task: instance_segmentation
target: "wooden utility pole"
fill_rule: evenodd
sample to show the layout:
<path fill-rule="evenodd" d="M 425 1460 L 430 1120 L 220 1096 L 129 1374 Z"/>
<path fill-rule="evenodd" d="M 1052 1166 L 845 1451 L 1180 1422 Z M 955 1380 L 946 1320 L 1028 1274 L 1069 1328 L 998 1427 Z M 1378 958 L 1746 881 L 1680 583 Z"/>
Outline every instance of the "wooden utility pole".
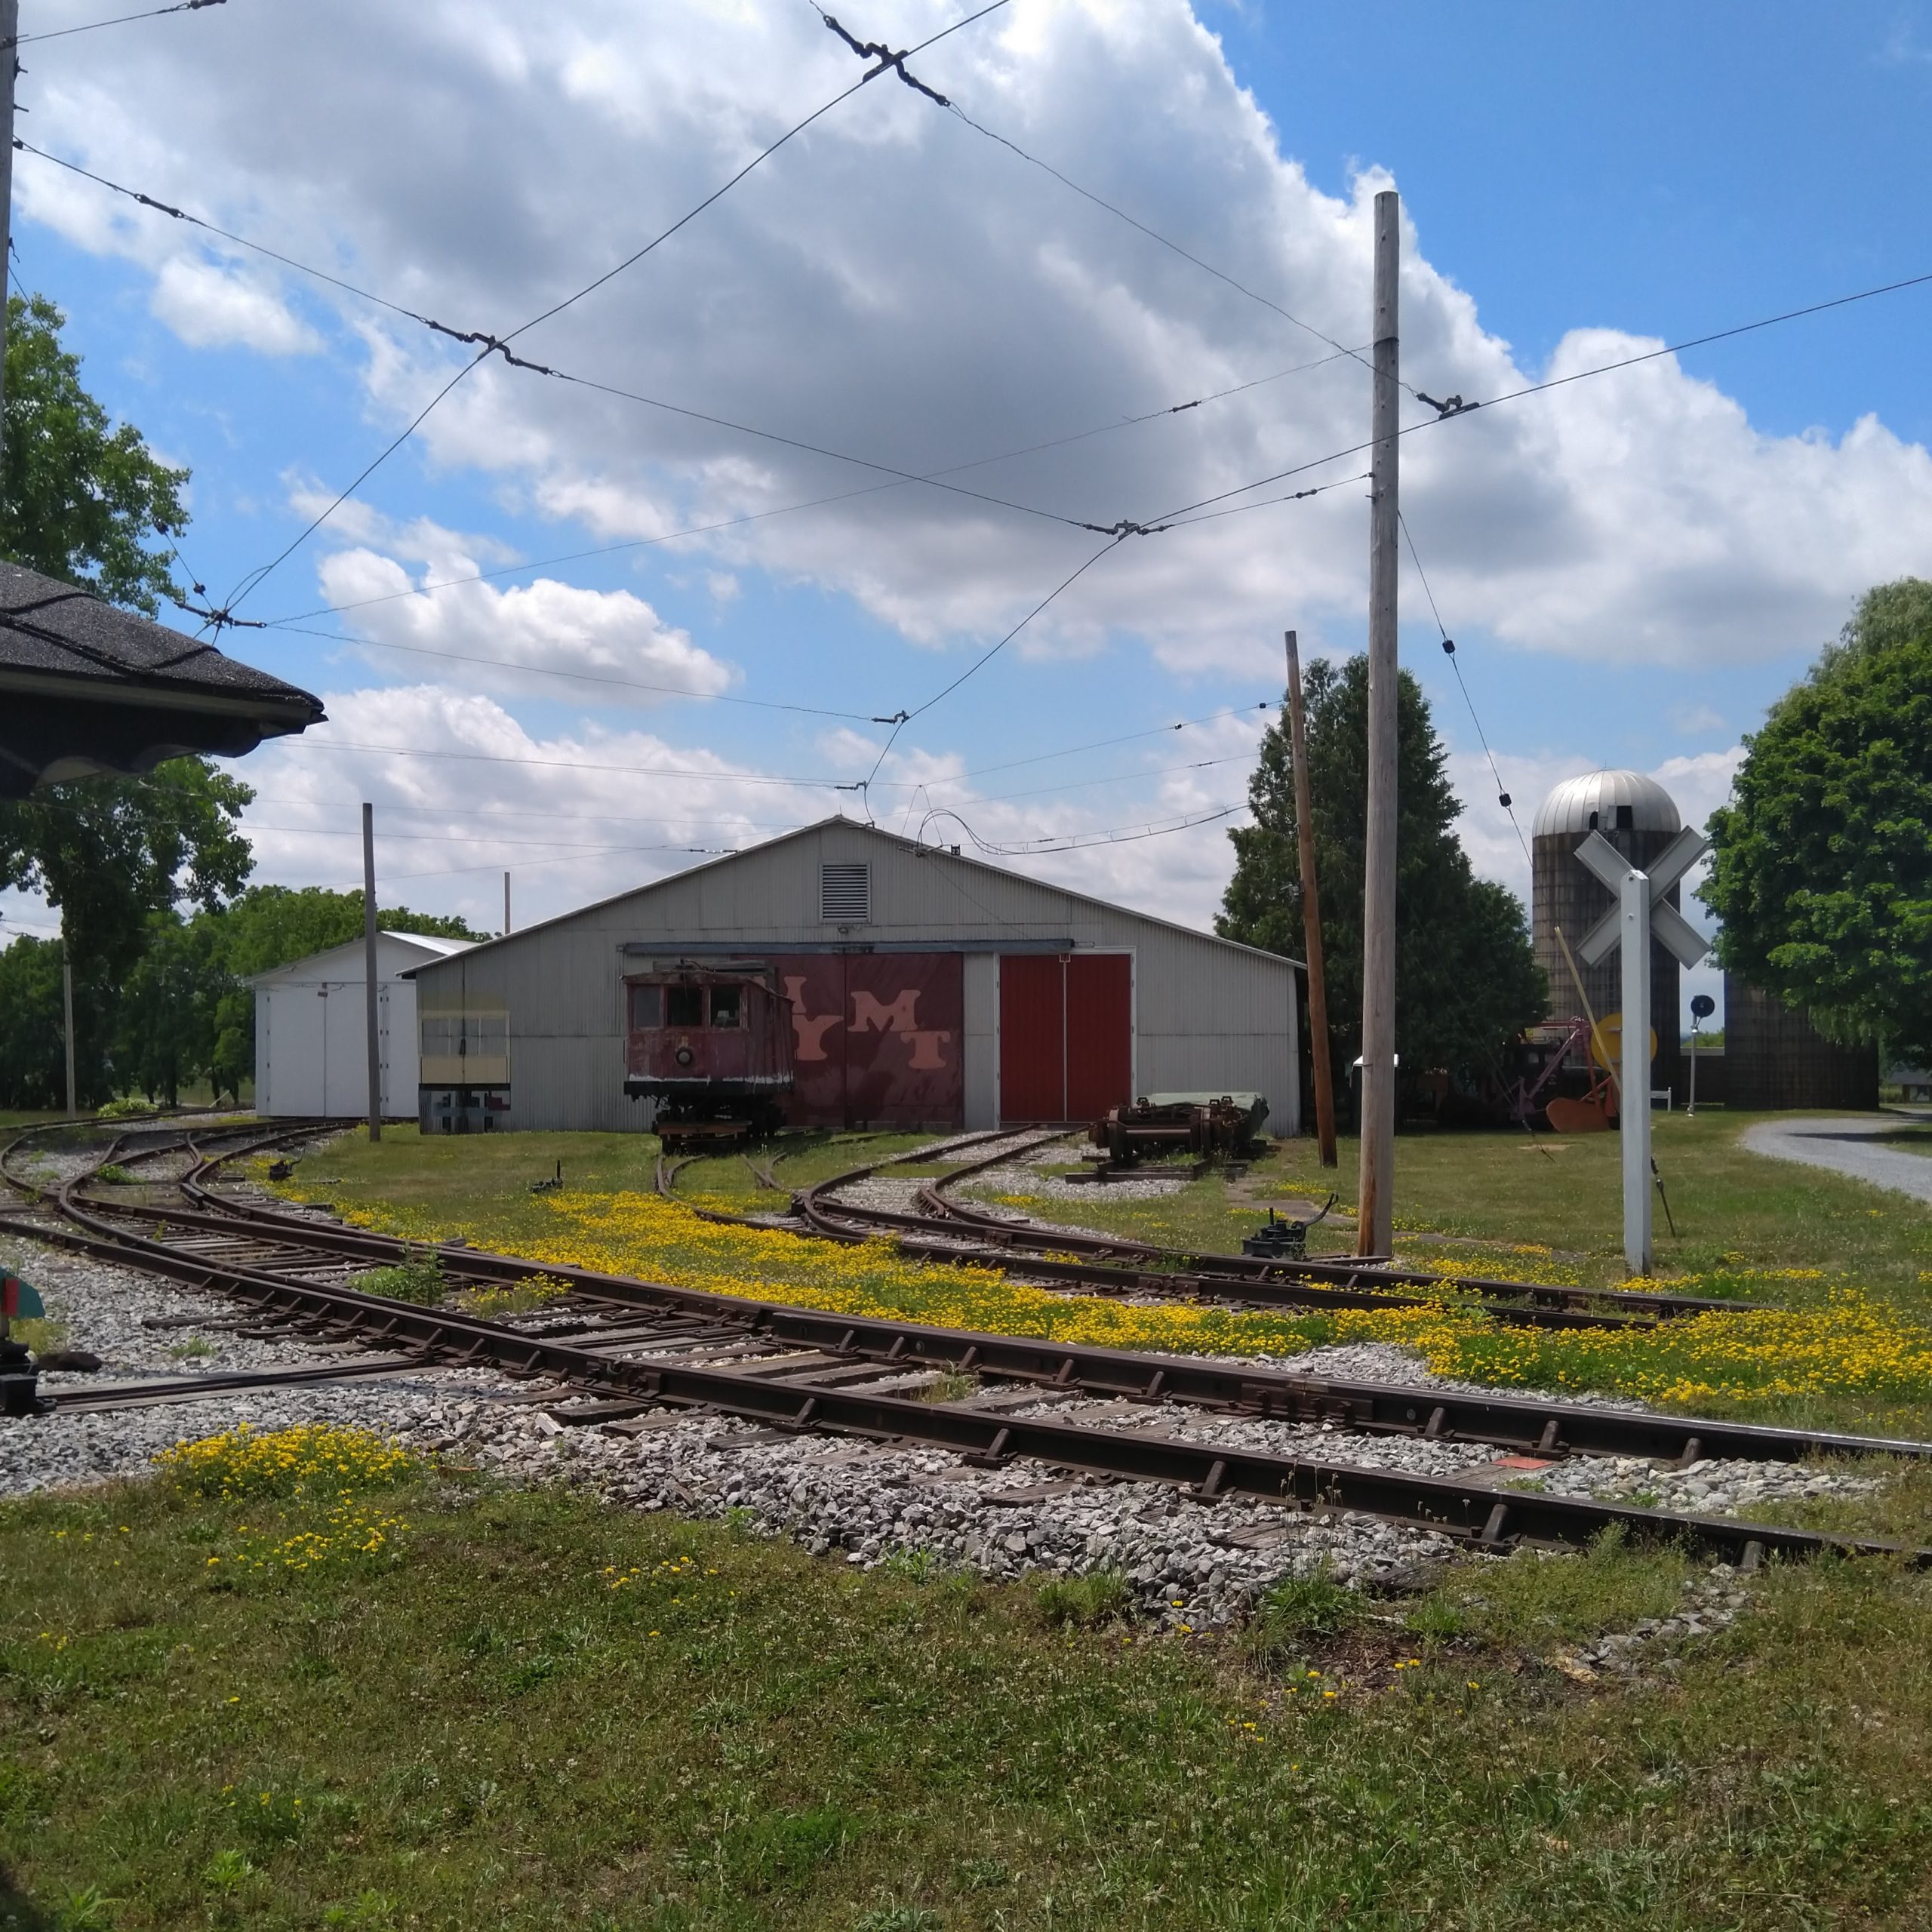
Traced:
<path fill-rule="evenodd" d="M 11 257 L 11 209 L 13 142 L 14 136 L 16 84 L 20 70 L 17 59 L 19 0 L 0 0 L 0 401 L 4 401 L 4 360 L 7 332 L 7 295 Z M 4 447 L 4 413 L 0 411 L 0 448 Z"/>
<path fill-rule="evenodd" d="M 1358 1253 L 1384 1256 L 1392 1252 L 1396 1065 L 1395 1000 L 1398 711 L 1397 586 L 1398 518 L 1398 345 L 1399 197 L 1392 190 L 1376 195 L 1373 346 L 1371 534 L 1368 612 L 1367 771 Z"/>
<path fill-rule="evenodd" d="M 511 875 L 509 871 L 505 870 L 503 878 L 503 931 L 505 936 L 508 936 L 512 929 L 511 891 Z"/>
<path fill-rule="evenodd" d="M 368 1127 L 370 1141 L 379 1141 L 381 1137 L 382 1112 L 377 926 L 373 826 L 373 804 L 365 801 L 362 806 L 365 905 L 364 929 L 365 961 L 368 1075 Z"/>
<path fill-rule="evenodd" d="M 65 915 L 63 912 L 61 935 L 66 1099 L 66 1115 L 70 1120 L 78 1118 L 75 1035 L 72 956 L 67 939 Z"/>
<path fill-rule="evenodd" d="M 1321 921 L 1317 888 L 1310 783 L 1306 764 L 1305 721 L 1296 631 L 1284 632 L 1291 744 L 1308 983 L 1308 1009 L 1319 1158 L 1324 1168 L 1336 1168 L 1338 1163 Z"/>

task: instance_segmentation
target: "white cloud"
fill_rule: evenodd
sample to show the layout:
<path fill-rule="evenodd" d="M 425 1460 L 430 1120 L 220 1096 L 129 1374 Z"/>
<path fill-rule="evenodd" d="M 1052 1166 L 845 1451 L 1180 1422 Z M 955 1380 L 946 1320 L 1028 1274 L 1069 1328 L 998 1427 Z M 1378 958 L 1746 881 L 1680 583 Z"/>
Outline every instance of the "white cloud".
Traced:
<path fill-rule="evenodd" d="M 489 697 L 426 685 L 325 693 L 329 722 L 295 740 L 270 741 L 238 768 L 259 795 L 244 817 L 262 878 L 346 888 L 359 881 L 359 801 L 375 801 L 379 887 L 383 900 L 456 909 L 491 930 L 500 922 L 500 872 L 511 870 L 519 924 L 631 888 L 720 851 L 737 850 L 834 813 L 864 816 L 851 796 L 637 731 L 534 733 Z M 1217 822 L 1174 835 L 993 861 L 1198 927 L 1211 924 L 1226 873 L 1226 824 Z M 1245 771 L 1233 768 L 1217 786 L 1198 791 L 1185 775 L 1162 780 L 1152 800 L 1078 791 L 1001 801 L 935 789 L 931 803 L 948 798 L 989 845 L 1161 824 L 1245 795 Z M 908 814 L 903 793 L 881 792 L 874 804 L 886 829 L 916 832 L 928 807 L 923 800 Z M 924 836 L 977 849 L 958 824 L 935 817 Z M 954 761 L 913 761 L 902 768 L 943 778 Z"/>
<path fill-rule="evenodd" d="M 317 571 L 325 597 L 344 608 L 345 622 L 374 648 L 362 651 L 372 663 L 393 669 L 401 653 L 447 656 L 481 668 L 495 685 L 579 703 L 658 705 L 681 695 L 708 698 L 725 693 L 734 681 L 732 669 L 694 643 L 684 629 L 666 625 L 649 603 L 627 590 L 592 591 L 540 576 L 528 584 L 501 589 L 476 577 L 485 561 L 501 561 L 502 546 L 464 537 L 422 518 L 398 527 L 361 504 L 344 505 L 343 525 L 366 542 L 325 555 Z M 310 515 L 312 493 L 299 491 L 296 501 Z M 420 563 L 422 570 L 412 574 L 398 558 Z M 478 681 L 472 669 L 463 681 Z"/>
<path fill-rule="evenodd" d="M 198 204 L 294 253 L 337 264 L 429 315 L 500 330 L 614 263 L 854 72 L 848 56 L 806 10 L 747 10 L 724 0 L 658 13 L 626 0 L 585 0 L 566 24 L 501 0 L 396 9 L 346 0 L 331 11 L 272 10 L 205 33 L 121 37 L 78 82 L 49 75 L 38 106 L 50 143 Z M 648 258 L 523 340 L 532 355 L 615 386 L 918 472 L 998 455 L 1270 374 L 1324 350 L 1317 340 L 1084 203 L 906 88 L 881 83 L 838 107 Z M 1543 654 L 1634 661 L 1733 663 L 1786 652 L 1831 634 L 1858 589 L 1922 562 L 1932 460 L 1869 417 L 1842 435 L 1765 436 L 1732 400 L 1667 358 L 1425 429 L 1405 440 L 1404 508 L 1447 613 Z M 455 391 L 423 432 L 438 463 L 475 472 L 517 503 L 615 537 L 650 535 L 842 494 L 846 500 L 685 540 L 719 574 L 758 572 L 847 594 L 920 647 L 961 649 L 1011 625 L 1093 546 L 1091 534 L 491 362 Z M 1366 335 L 1372 171 L 1341 198 L 1315 190 L 1182 0 L 1018 0 L 921 57 L 925 75 L 980 117 L 1345 343 Z M 1037 623 L 1024 649 L 1089 651 L 1134 638 L 1173 671 L 1269 665 L 1281 611 L 1297 612 L 1309 650 L 1356 626 L 1366 555 L 1360 485 L 1312 501 L 1259 509 L 1121 545 Z M 1177 415 L 953 474 L 955 483 L 1081 521 L 1144 520 L 1362 439 L 1366 378 L 1346 358 Z M 1641 338 L 1580 325 L 1542 369 L 1523 367 L 1410 233 L 1403 276 L 1404 368 L 1420 388 L 1485 398 L 1650 347 Z M 274 347 L 299 337 L 236 293 L 171 306 L 198 273 L 171 224 L 103 208 L 95 190 L 23 162 L 26 210 L 87 246 L 148 261 L 170 321 Z M 458 365 L 451 344 L 355 309 L 368 407 L 384 426 L 405 419 Z M 872 30 L 910 42 L 941 21 L 939 0 L 878 0 Z M 1284 481 L 1280 491 L 1352 475 L 1352 457 Z M 195 115 L 163 111 L 192 91 Z"/>
<path fill-rule="evenodd" d="M 242 345 L 274 356 L 311 352 L 321 346 L 313 331 L 298 319 L 270 289 L 244 272 L 229 272 L 208 260 L 177 257 L 160 265 L 152 300 L 154 314 L 186 343 L 202 349 Z"/>
<path fill-rule="evenodd" d="M 669 545 L 718 601 L 754 587 L 843 594 L 907 641 L 903 683 L 854 708 L 917 703 L 1097 546 L 1096 534 L 796 448 L 832 448 L 1082 521 L 1145 521 L 1362 440 L 1367 378 L 1324 345 L 1075 196 L 887 77 L 828 115 L 660 248 L 519 344 L 539 361 L 794 440 L 788 444 L 486 362 L 429 419 L 426 450 L 462 488 L 617 541 L 759 515 Z M 511 328 L 629 253 L 857 71 L 807 9 L 583 0 L 563 19 L 505 0 L 340 1 L 331 8 L 226 9 L 187 32 L 97 36 L 89 58 L 35 75 L 35 125 L 45 144 L 460 326 Z M 1488 627 L 1518 657 L 1716 665 L 1784 656 L 1832 635 L 1859 589 L 1924 563 L 1932 460 L 1869 417 L 1839 435 L 1765 436 L 1731 398 L 1667 358 L 1420 430 L 1404 440 L 1404 511 L 1451 628 Z M 914 63 L 964 107 L 1346 344 L 1367 337 L 1373 171 L 1339 197 L 1315 189 L 1183 0 L 1020 0 Z M 1367 552 L 1358 456 L 1286 477 L 1257 497 L 1338 481 L 1332 492 L 1127 541 L 1099 561 L 989 672 L 1023 691 L 1029 654 L 1145 651 L 1175 679 L 1232 666 L 1275 681 L 1284 617 L 1311 656 L 1358 633 Z M 155 312 L 187 340 L 294 353 L 331 310 L 373 449 L 425 402 L 468 352 L 341 295 L 204 248 L 191 232 L 23 155 L 17 169 L 23 216 L 151 274 Z M 461 675 L 502 697 L 571 694 L 565 680 L 518 678 L 508 660 L 722 694 L 733 672 L 640 598 L 555 580 L 404 595 L 356 614 L 369 640 L 490 660 Z M 1158 772 L 1179 757 L 1150 750 L 1142 785 L 1023 796 L 1024 771 L 968 779 L 943 731 L 894 750 L 875 802 L 894 826 L 947 802 L 996 844 L 1176 816 L 1242 797 L 1243 766 Z M 434 805 L 425 823 L 481 835 L 468 804 L 581 812 L 595 837 L 642 809 L 623 777 L 317 752 L 263 752 L 278 780 Z M 1543 368 L 1524 365 L 1411 231 L 1404 245 L 1404 368 L 1420 388 L 1482 398 L 1639 352 L 1645 340 L 1579 321 Z M 1026 868 L 1197 923 L 1211 917 L 1228 869 L 1223 826 L 1025 862 Z M 403 590 L 509 558 L 485 539 L 348 505 L 319 571 L 331 601 Z M 414 696 L 339 694 L 377 737 L 454 732 L 587 758 L 589 736 L 529 735 L 498 703 L 423 685 Z M 836 795 L 764 786 L 749 764 L 638 738 L 615 739 L 612 762 L 716 760 L 711 804 L 738 833 L 819 815 Z M 1527 888 L 1523 856 L 1485 767 L 1458 756 L 1463 835 L 1480 869 Z M 1537 747 L 1501 760 L 1524 829 L 1543 789 L 1590 761 Z M 953 17 L 940 0 L 875 0 L 869 30 L 904 45 Z M 633 875 L 624 857 L 573 859 L 542 885 L 570 903 Z M 1694 760 L 1659 768 L 1699 823 L 1727 771 Z M 679 838 L 714 841 L 685 791 L 651 788 Z M 841 777 L 876 753 L 854 734 L 820 754 Z M 1127 427 L 1121 420 L 1268 377 L 1239 394 Z M 324 863 L 291 838 L 264 860 Z M 81 0 L 51 0 L 48 24 L 82 17 Z M 320 508 L 341 478 L 294 495 Z M 435 665 L 371 648 L 371 663 Z"/>
<path fill-rule="evenodd" d="M 258 877 L 346 888 L 359 881 L 359 800 L 375 801 L 379 889 L 384 902 L 452 906 L 492 930 L 500 922 L 500 871 L 512 871 L 521 924 L 646 882 L 707 853 L 736 849 L 834 811 L 836 795 L 637 731 L 531 733 L 491 697 L 427 685 L 327 693 L 328 722 L 297 739 L 271 741 L 242 764 L 239 773 L 259 795 L 243 821 L 257 851 Z"/>

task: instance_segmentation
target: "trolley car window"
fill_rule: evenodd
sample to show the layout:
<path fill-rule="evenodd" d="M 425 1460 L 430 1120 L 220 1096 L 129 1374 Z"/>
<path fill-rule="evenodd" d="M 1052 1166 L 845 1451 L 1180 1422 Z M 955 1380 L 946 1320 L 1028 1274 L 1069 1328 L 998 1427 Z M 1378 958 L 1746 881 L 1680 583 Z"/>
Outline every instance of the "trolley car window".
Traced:
<path fill-rule="evenodd" d="M 634 1029 L 656 1029 L 663 1024 L 663 987 L 653 984 L 636 986 L 632 988 L 631 1026 Z"/>
<path fill-rule="evenodd" d="M 710 1025 L 715 1029 L 723 1028 L 737 1029 L 742 1025 L 742 988 L 735 985 L 714 985 L 710 991 Z"/>
<path fill-rule="evenodd" d="M 678 985 L 666 987 L 666 1025 L 672 1028 L 699 1027 L 703 1024 L 703 989 L 697 985 Z"/>

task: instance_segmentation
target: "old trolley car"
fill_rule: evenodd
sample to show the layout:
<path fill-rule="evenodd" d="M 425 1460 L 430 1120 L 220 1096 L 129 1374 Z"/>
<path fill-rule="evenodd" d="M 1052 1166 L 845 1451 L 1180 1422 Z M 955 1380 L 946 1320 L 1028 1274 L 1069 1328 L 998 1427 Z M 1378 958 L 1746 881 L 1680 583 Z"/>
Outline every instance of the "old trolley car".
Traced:
<path fill-rule="evenodd" d="M 792 1018 L 771 963 L 746 960 L 660 962 L 626 977 L 627 1026 L 625 1091 L 629 1097 L 657 1101 L 654 1126 L 667 1148 L 761 1137 L 777 1128 L 794 1084 Z"/>

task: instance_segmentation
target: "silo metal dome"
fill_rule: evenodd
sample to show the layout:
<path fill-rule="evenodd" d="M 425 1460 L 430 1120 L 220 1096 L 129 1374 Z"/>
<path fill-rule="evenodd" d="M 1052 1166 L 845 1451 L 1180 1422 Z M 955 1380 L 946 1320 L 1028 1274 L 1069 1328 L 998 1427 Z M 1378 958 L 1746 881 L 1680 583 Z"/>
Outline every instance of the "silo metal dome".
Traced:
<path fill-rule="evenodd" d="M 1575 857 L 1576 848 L 1593 832 L 1601 833 L 1629 863 L 1641 867 L 1657 857 L 1682 829 L 1682 817 L 1664 786 L 1639 771 L 1604 769 L 1571 778 L 1557 786 L 1542 803 L 1534 820 L 1531 928 L 1537 955 L 1549 979 L 1550 1019 L 1558 1021 L 1580 1014 L 1582 1006 L 1562 940 L 1573 949 L 1613 901 L 1611 893 Z M 1678 1021 L 1681 970 L 1674 955 L 1654 940 L 1651 970 L 1654 1022 L 1660 1041 L 1652 1077 L 1657 1088 L 1677 1088 L 1683 1084 Z M 1598 1018 L 1621 1007 L 1621 968 L 1614 953 L 1592 967 L 1577 962 L 1589 1005 Z M 1681 906 L 1681 887 L 1673 886 L 1667 897 L 1672 906 Z"/>
<path fill-rule="evenodd" d="M 1605 769 L 1571 778 L 1554 788 L 1538 809 L 1533 828 L 1533 837 L 1574 833 L 1580 840 L 1592 829 L 1624 829 L 1675 835 L 1681 829 L 1681 819 L 1674 801 L 1660 783 L 1644 774 L 1633 771 Z"/>

